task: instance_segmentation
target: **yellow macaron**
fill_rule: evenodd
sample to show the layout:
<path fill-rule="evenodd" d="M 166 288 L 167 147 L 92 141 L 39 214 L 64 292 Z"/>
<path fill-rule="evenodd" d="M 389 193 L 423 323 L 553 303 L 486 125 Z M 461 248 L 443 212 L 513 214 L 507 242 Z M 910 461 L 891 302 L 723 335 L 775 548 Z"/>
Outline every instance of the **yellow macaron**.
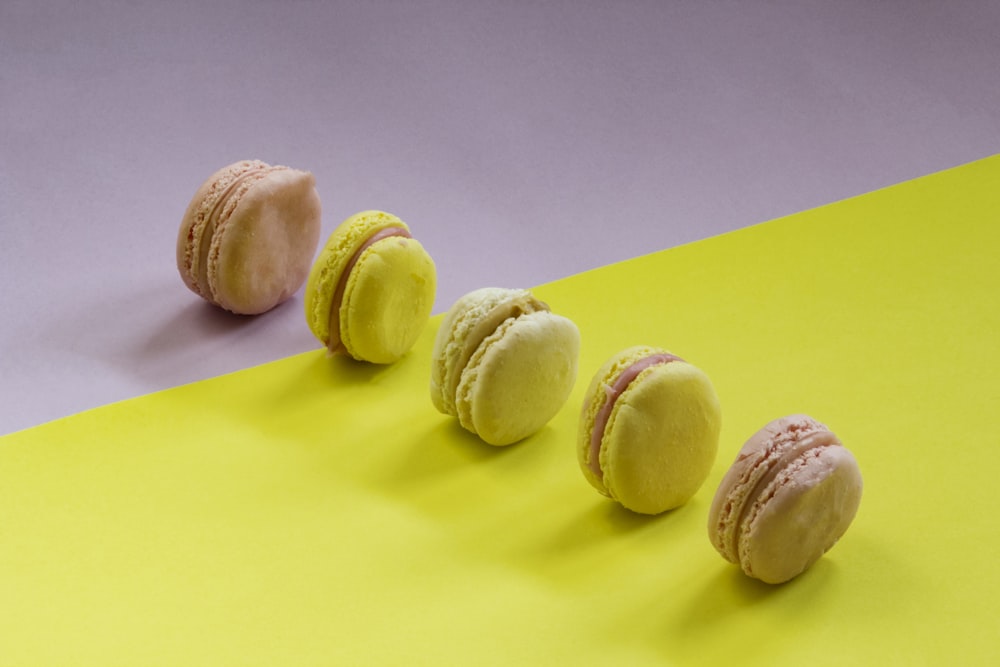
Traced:
<path fill-rule="evenodd" d="M 334 230 L 314 263 L 306 284 L 305 299 L 305 316 L 312 333 L 334 354 L 346 354 L 356 359 L 376 363 L 391 363 L 402 357 L 414 344 L 428 321 L 434 302 L 436 287 L 436 266 L 421 244 L 411 236 L 408 225 L 394 215 L 370 209 L 351 216 Z"/>
<path fill-rule="evenodd" d="M 446 312 L 436 337 L 432 359 L 430 391 L 433 404 L 442 413 L 457 417 L 461 426 L 493 445 L 508 445 L 532 435 L 552 419 L 566 401 L 575 383 L 580 340 L 579 332 L 573 321 L 551 312 L 548 306 L 523 289 L 483 288 L 464 295 Z"/>
<path fill-rule="evenodd" d="M 613 356 L 596 372 L 586 394 L 581 412 L 578 440 L 578 462 L 587 481 L 600 492 L 633 511 L 646 514 L 656 514 L 682 505 L 694 495 L 707 478 L 716 457 L 721 424 L 720 404 L 712 383 L 703 371 L 666 350 L 647 346 L 634 346 Z"/>

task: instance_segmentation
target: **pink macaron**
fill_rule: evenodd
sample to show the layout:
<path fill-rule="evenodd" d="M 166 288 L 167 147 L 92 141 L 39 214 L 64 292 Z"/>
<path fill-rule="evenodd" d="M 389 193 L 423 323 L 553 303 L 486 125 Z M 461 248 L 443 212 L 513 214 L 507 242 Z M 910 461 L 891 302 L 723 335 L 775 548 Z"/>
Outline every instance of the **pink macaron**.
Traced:
<path fill-rule="evenodd" d="M 181 221 L 176 248 L 177 267 L 188 288 L 214 305 L 238 314 L 260 314 L 287 300 L 305 281 L 319 240 L 321 207 L 312 173 L 283 166 L 273 166 L 258 160 L 243 160 L 220 169 L 207 179 L 194 195 Z"/>
<path fill-rule="evenodd" d="M 811 566 L 842 537 L 856 515 L 862 494 L 862 479 L 856 458 L 826 426 L 806 415 L 792 415 L 769 422 L 745 443 L 718 488 L 709 512 L 708 531 L 712 544 L 725 559 L 739 565 L 746 574 L 767 583 L 782 583 L 795 577 Z"/>

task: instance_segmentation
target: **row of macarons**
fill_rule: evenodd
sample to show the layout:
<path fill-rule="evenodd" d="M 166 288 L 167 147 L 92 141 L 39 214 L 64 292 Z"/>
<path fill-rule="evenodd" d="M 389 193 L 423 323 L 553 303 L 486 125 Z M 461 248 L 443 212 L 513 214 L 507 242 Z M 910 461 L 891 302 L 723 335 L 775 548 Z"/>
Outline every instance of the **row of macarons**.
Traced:
<path fill-rule="evenodd" d="M 365 211 L 351 216 L 335 229 L 314 260 L 319 241 L 321 208 L 312 173 L 247 159 L 218 170 L 198 189 L 183 217 L 177 240 L 177 266 L 187 287 L 215 305 L 238 314 L 260 314 L 286 300 L 305 283 L 305 316 L 310 330 L 330 352 L 377 364 L 394 363 L 413 347 L 430 318 L 436 292 L 436 265 L 404 221 L 384 211 Z M 593 487 L 632 511 L 656 515 L 684 504 L 702 487 L 716 459 L 721 423 L 720 403 L 711 381 L 701 369 L 665 349 L 636 345 L 611 356 L 591 379 L 580 413 L 577 449 L 581 472 Z M 772 421 L 746 442 L 716 491 L 707 522 L 710 539 L 719 553 L 751 576 L 770 583 L 786 582 L 806 569 L 843 536 L 858 510 L 863 485 L 856 459 L 824 424 L 802 414 Z M 562 409 L 576 383 L 580 335 L 578 327 L 525 289 L 481 288 L 459 298 L 444 315 L 435 338 L 430 371 L 430 392 L 432 404 L 490 445 L 505 446 L 536 433 Z"/>

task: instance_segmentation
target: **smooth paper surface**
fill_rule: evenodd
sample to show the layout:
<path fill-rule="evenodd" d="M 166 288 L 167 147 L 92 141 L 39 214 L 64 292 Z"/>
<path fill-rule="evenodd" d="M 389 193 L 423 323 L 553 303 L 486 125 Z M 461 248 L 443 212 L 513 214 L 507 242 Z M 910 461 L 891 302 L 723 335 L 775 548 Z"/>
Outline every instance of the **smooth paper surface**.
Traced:
<path fill-rule="evenodd" d="M 315 352 L 105 407 L 0 438 L 0 665 L 547 664 L 716 665 L 738 658 L 742 664 L 993 664 L 1000 660 L 1000 577 L 995 566 L 998 448 L 1000 275 L 993 255 L 1000 242 L 1000 156 L 850 200 L 564 279 L 535 290 L 554 310 L 575 320 L 582 332 L 581 374 L 568 404 L 542 432 L 508 449 L 489 447 L 432 408 L 428 393 L 430 350 L 439 318 L 435 318 L 414 350 L 395 366 L 369 366 Z M 590 376 L 613 352 L 635 343 L 662 346 L 707 370 L 724 407 L 720 455 L 705 486 L 686 506 L 657 517 L 635 516 L 594 492 L 576 466 L 577 413 Z M 715 553 L 706 534 L 707 511 L 716 486 L 743 441 L 769 420 L 791 412 L 805 412 L 829 425 L 858 458 L 866 484 L 860 510 L 849 532 L 814 568 L 784 586 L 769 586 L 749 579 Z"/>

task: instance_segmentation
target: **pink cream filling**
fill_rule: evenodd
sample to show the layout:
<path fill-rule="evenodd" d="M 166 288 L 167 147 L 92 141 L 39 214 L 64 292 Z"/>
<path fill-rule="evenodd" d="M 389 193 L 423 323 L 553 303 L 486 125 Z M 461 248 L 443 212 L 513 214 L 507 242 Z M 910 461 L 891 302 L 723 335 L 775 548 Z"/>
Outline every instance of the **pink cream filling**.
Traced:
<path fill-rule="evenodd" d="M 602 442 L 607 424 L 617 399 L 621 396 L 630 384 L 642 371 L 653 366 L 669 363 L 675 361 L 683 361 L 683 359 L 667 353 L 657 353 L 644 358 L 630 365 L 621 372 L 611 386 L 604 385 L 606 400 L 597 413 L 590 438 L 588 467 L 599 479 L 603 480 L 603 472 L 600 465 L 599 455 Z"/>
<path fill-rule="evenodd" d="M 412 238 L 407 230 L 401 227 L 389 227 L 380 230 L 371 235 L 353 254 L 341 274 L 333 296 L 330 314 L 328 348 L 333 352 L 339 351 L 342 347 L 342 339 L 340 333 L 340 314 L 347 282 L 350 275 L 361 256 L 369 247 L 382 240 L 393 237 Z"/>

